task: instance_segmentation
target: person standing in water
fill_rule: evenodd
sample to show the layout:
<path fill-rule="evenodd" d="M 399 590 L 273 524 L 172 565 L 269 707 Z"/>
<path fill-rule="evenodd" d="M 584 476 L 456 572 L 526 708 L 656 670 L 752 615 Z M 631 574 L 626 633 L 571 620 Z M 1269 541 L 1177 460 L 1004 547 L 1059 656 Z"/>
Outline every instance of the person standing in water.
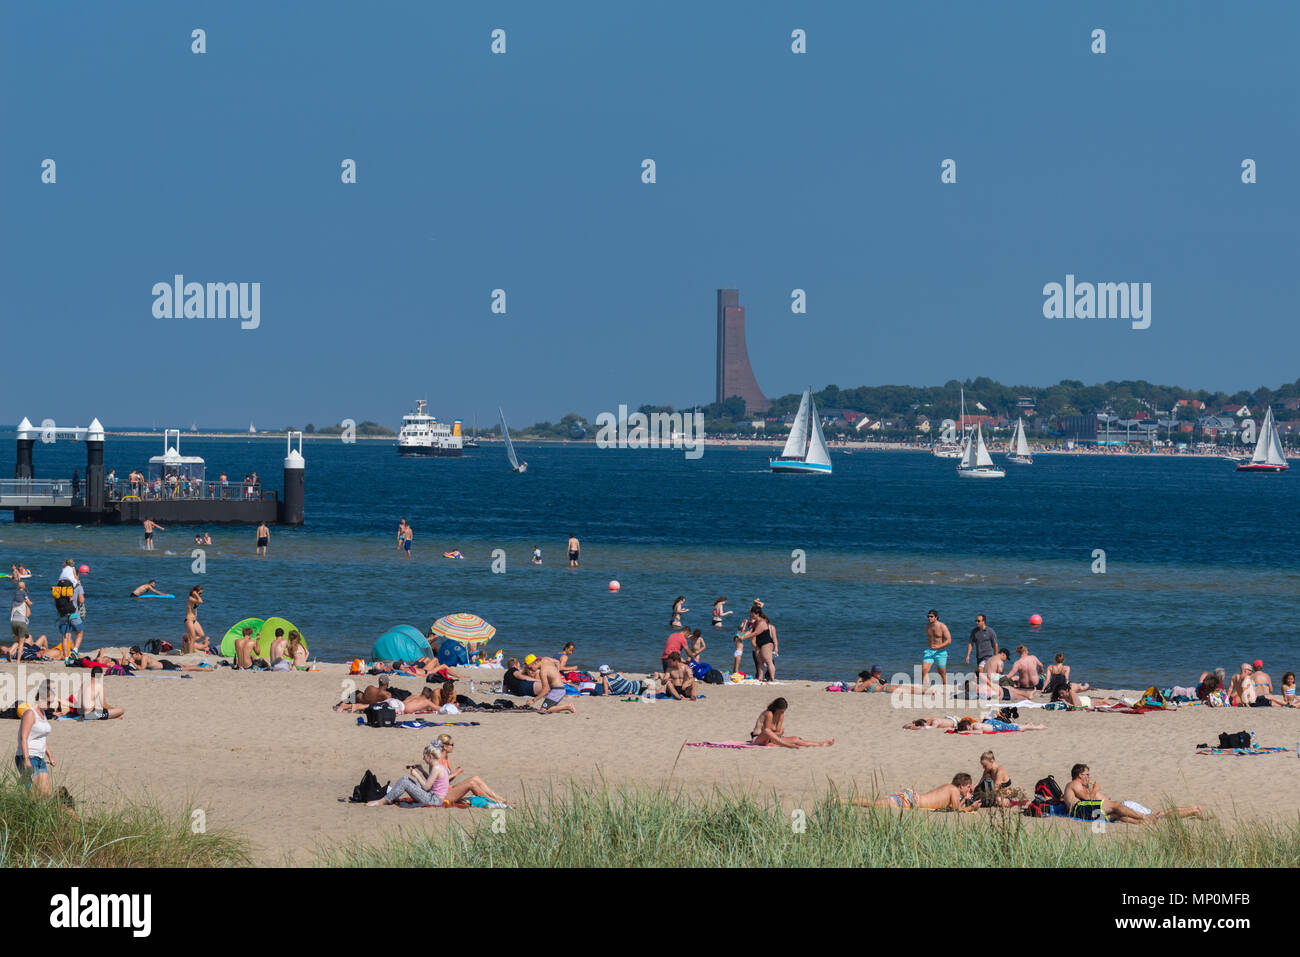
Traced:
<path fill-rule="evenodd" d="M 403 550 L 404 536 L 405 529 L 407 524 L 404 517 L 400 519 L 397 531 L 396 544 L 396 549 L 400 552 Z"/>
<path fill-rule="evenodd" d="M 165 530 L 165 528 L 157 524 L 147 516 L 144 520 L 143 525 L 146 550 L 153 550 L 154 545 L 153 540 L 155 530 L 160 531 Z"/>
<path fill-rule="evenodd" d="M 579 567 L 580 545 L 578 538 L 572 532 L 569 537 L 567 546 L 568 550 L 569 567 L 574 568 Z"/>
<path fill-rule="evenodd" d="M 727 600 L 726 596 L 722 596 L 714 600 L 713 604 L 712 617 L 712 623 L 715 628 L 721 628 L 723 625 L 723 618 L 727 615 L 734 614 L 730 611 L 725 611 L 724 607 Z"/>
<path fill-rule="evenodd" d="M 267 553 L 267 549 L 269 542 L 269 528 L 264 521 L 258 527 L 256 533 L 256 554 L 265 557 Z"/>
<path fill-rule="evenodd" d="M 409 523 L 405 523 L 405 526 L 402 532 L 402 543 L 407 559 L 410 560 L 412 556 L 411 552 L 413 540 L 413 528 Z"/>
<path fill-rule="evenodd" d="M 670 622 L 670 628 L 682 628 L 681 615 L 690 611 L 684 607 L 684 596 L 678 596 L 673 603 L 671 611 Z"/>
<path fill-rule="evenodd" d="M 537 565 L 542 564 L 542 553 L 539 545 L 534 548 L 531 559 L 531 563 Z"/>

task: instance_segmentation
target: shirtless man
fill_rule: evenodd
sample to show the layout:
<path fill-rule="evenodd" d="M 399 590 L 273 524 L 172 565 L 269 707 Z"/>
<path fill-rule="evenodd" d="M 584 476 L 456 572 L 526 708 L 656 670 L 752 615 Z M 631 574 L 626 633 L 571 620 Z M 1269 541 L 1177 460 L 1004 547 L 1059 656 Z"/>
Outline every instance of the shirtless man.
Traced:
<path fill-rule="evenodd" d="M 567 546 L 569 563 L 569 567 L 574 568 L 579 567 L 580 544 L 576 535 L 570 534 Z"/>
<path fill-rule="evenodd" d="M 1064 800 L 1070 817 L 1082 820 L 1108 819 L 1113 822 L 1143 824 L 1155 817 L 1140 814 L 1122 803 L 1110 800 L 1101 793 L 1099 783 L 1091 778 L 1088 766 L 1083 764 L 1075 764 L 1071 772 L 1072 779 L 1064 790 Z"/>
<path fill-rule="evenodd" d="M 269 542 L 269 528 L 264 521 L 258 525 L 256 532 L 256 543 L 255 554 L 265 557 L 267 553 L 267 549 Z"/>
<path fill-rule="evenodd" d="M 187 600 L 187 608 L 184 633 L 182 637 L 182 653 L 209 652 L 209 641 L 197 618 L 197 608 L 203 603 L 202 592 L 202 586 L 195 586 L 191 590 Z M 246 633 L 252 629 L 245 629 Z"/>
<path fill-rule="evenodd" d="M 927 614 L 926 638 L 928 646 L 923 656 L 921 679 L 922 686 L 926 685 L 931 666 L 937 666 L 943 686 L 947 684 L 946 671 L 948 648 L 952 643 L 952 638 L 947 625 L 940 621 L 937 610 L 932 609 Z"/>
<path fill-rule="evenodd" d="M 165 528 L 152 521 L 150 517 L 146 517 L 143 522 L 144 533 L 146 550 L 154 550 L 153 538 L 155 530 L 160 531 L 165 530 Z"/>
<path fill-rule="evenodd" d="M 412 557 L 413 527 L 407 522 L 402 532 L 402 546 L 409 561 Z"/>
<path fill-rule="evenodd" d="M 1002 648 L 986 662 L 979 672 L 979 696 L 1004 701 L 1033 700 L 1033 691 L 1000 684 L 1004 673 L 1005 665 L 1009 659 L 1010 653 L 1008 649 Z"/>
<path fill-rule="evenodd" d="M 139 597 L 147 593 L 161 595 L 165 594 L 156 588 L 156 580 L 151 579 L 146 583 L 138 586 L 132 590 L 131 597 Z"/>
<path fill-rule="evenodd" d="M 1041 685 L 1045 669 L 1042 663 L 1037 657 L 1030 654 L 1025 645 L 1018 645 L 1015 650 L 1019 657 L 1009 673 L 1012 687 L 1033 691 Z"/>
<path fill-rule="evenodd" d="M 284 660 L 284 652 L 288 644 L 283 628 L 276 628 L 269 652 L 269 657 L 273 671 L 289 671 L 292 667 L 291 663 Z"/>
<path fill-rule="evenodd" d="M 405 529 L 407 524 L 405 518 L 400 519 L 397 532 L 396 547 L 399 552 L 403 551 L 404 535 Z"/>
<path fill-rule="evenodd" d="M 251 627 L 245 627 L 240 638 L 235 641 L 236 670 L 251 670 L 253 666 L 253 660 L 258 648 L 258 642 L 253 636 Z"/>
<path fill-rule="evenodd" d="M 393 697 L 389 688 L 391 679 L 386 675 L 381 675 L 378 679 L 378 684 L 367 686 L 363 691 L 355 693 L 353 702 L 341 701 L 332 708 L 336 711 L 361 711 L 373 704 L 388 700 Z"/>
<path fill-rule="evenodd" d="M 676 700 L 696 700 L 696 681 L 690 668 L 678 652 L 672 652 L 667 659 L 667 670 L 662 674 L 663 690 Z"/>
<path fill-rule="evenodd" d="M 138 646 L 132 646 L 126 654 L 118 660 L 119 664 L 141 670 L 166 670 L 198 671 L 211 670 L 204 664 L 196 665 L 185 663 L 178 663 L 144 654 Z"/>
<path fill-rule="evenodd" d="M 850 799 L 841 799 L 842 803 L 866 807 L 879 807 L 903 810 L 910 809 L 923 810 L 963 810 L 973 797 L 974 789 L 971 776 L 961 771 L 953 777 L 951 783 L 942 785 L 922 794 L 908 788 L 877 799 L 858 797 Z"/>
<path fill-rule="evenodd" d="M 537 671 L 537 680 L 534 687 L 539 691 L 530 703 L 531 707 L 540 707 L 544 713 L 553 714 L 566 712 L 576 713 L 576 707 L 566 700 L 565 682 L 555 658 L 541 657 L 534 660 Z"/>

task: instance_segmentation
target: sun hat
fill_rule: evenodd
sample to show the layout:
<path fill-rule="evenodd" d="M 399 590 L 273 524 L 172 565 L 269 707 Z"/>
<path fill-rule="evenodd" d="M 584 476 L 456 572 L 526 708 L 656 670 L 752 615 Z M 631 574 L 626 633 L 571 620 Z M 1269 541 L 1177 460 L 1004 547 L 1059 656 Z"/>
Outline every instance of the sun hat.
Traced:
<path fill-rule="evenodd" d="M 601 664 L 598 669 L 598 673 L 603 674 L 608 674 L 611 670 L 608 664 Z"/>

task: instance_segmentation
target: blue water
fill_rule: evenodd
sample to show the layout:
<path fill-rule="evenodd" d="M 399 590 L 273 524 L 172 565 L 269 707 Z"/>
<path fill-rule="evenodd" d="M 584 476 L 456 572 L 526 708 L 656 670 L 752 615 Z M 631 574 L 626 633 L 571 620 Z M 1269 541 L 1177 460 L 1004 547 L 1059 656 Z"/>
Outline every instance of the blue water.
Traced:
<path fill-rule="evenodd" d="M 134 602 L 121 596 L 150 576 L 179 597 L 202 581 L 206 600 L 200 619 L 214 637 L 242 617 L 280 615 L 296 623 L 322 661 L 364 653 L 386 627 L 404 622 L 423 629 L 443 613 L 476 611 L 499 628 L 492 651 L 556 653 L 566 639 L 578 644 L 577 663 L 637 670 L 658 666 L 673 597 L 686 595 L 687 624 L 703 628 L 713 664 L 730 663 L 731 637 L 709 627 L 711 600 L 724 593 L 736 618 L 761 596 L 781 638 L 778 677 L 842 678 L 878 662 L 888 673 L 910 670 L 920 658 L 926 609 L 936 607 L 953 632 L 959 664 L 975 614 L 984 612 L 1005 645 L 1024 643 L 1043 660 L 1062 650 L 1078 678 L 1106 684 L 1189 683 L 1204 668 L 1263 658 L 1275 678 L 1300 664 L 1290 629 L 1300 617 L 1300 534 L 1294 517 L 1300 496 L 1300 468 L 1278 476 L 1239 474 L 1224 460 L 1043 456 L 1000 481 L 959 481 L 950 462 L 911 452 L 835 453 L 833 477 L 770 475 L 764 449 L 710 449 L 696 462 L 677 451 L 521 445 L 527 475 L 511 474 L 498 444 L 470 451 L 460 460 L 401 459 L 391 443 L 307 441 L 306 526 L 273 530 L 269 558 L 255 558 L 251 527 L 214 527 L 203 575 L 192 573 L 193 526 L 160 532 L 155 552 L 144 552 L 141 529 L 0 525 L 0 561 L 21 560 L 36 572 L 33 586 L 53 579 L 64 556 L 89 564 L 87 647 L 181 635 L 183 601 Z M 280 488 L 284 439 L 186 440 L 183 449 L 236 478 L 255 469 L 269 488 Z M 161 450 L 161 439 L 108 438 L 105 464 L 123 476 Z M 35 447 L 37 477 L 64 477 L 84 467 L 84 446 L 62 443 Z M 395 531 L 402 516 L 415 527 L 414 558 L 407 562 L 395 549 Z M 51 599 L 37 586 L 34 631 L 53 633 Z M 563 547 L 570 531 L 583 541 L 583 568 L 568 570 Z M 0 438 L 0 464 L 15 454 L 12 435 Z M 1094 549 L 1105 550 L 1106 574 L 1092 573 Z M 491 572 L 494 549 L 505 550 L 506 572 Z M 543 547 L 544 566 L 527 563 L 533 545 Z M 794 550 L 804 551 L 806 572 L 793 573 Z M 1034 612 L 1044 617 L 1041 630 L 1027 625 Z M 458 547 L 466 561 L 440 558 Z"/>

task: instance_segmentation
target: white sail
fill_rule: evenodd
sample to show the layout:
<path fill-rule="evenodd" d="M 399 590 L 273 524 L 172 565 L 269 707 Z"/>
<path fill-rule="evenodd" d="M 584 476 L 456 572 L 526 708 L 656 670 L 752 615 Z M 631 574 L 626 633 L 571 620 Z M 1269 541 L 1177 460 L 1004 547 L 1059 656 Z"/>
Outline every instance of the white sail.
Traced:
<path fill-rule="evenodd" d="M 519 466 L 518 460 L 513 445 L 503 412 L 499 406 L 499 411 L 502 429 L 502 435 L 504 440 L 509 461 L 513 469 L 517 470 Z"/>
<path fill-rule="evenodd" d="M 973 434 L 965 433 L 963 441 L 961 463 L 958 468 L 965 469 L 974 468 L 976 465 L 976 451 L 973 439 Z"/>
<path fill-rule="evenodd" d="M 809 396 L 809 405 L 811 426 L 811 435 L 805 461 L 810 464 L 829 466 L 830 462 L 829 454 L 820 423 L 820 417 L 817 413 L 814 402 Z"/>
<path fill-rule="evenodd" d="M 993 462 L 982 437 L 982 427 L 977 424 L 976 435 L 977 444 L 976 449 L 975 465 L 980 468 L 993 466 Z"/>
<path fill-rule="evenodd" d="M 1015 455 L 1022 457 L 1027 457 L 1030 455 L 1025 435 L 1022 418 L 1018 418 L 1016 433 L 1013 449 Z"/>
<path fill-rule="evenodd" d="M 805 455 L 808 441 L 808 410 L 810 402 L 810 391 L 805 389 L 788 438 L 780 457 L 784 459 L 803 459 Z"/>
<path fill-rule="evenodd" d="M 1252 464 L 1266 464 L 1272 466 L 1285 466 L 1287 463 L 1281 451 L 1281 445 L 1272 416 L 1271 407 L 1266 412 L 1262 428 L 1251 460 Z"/>

